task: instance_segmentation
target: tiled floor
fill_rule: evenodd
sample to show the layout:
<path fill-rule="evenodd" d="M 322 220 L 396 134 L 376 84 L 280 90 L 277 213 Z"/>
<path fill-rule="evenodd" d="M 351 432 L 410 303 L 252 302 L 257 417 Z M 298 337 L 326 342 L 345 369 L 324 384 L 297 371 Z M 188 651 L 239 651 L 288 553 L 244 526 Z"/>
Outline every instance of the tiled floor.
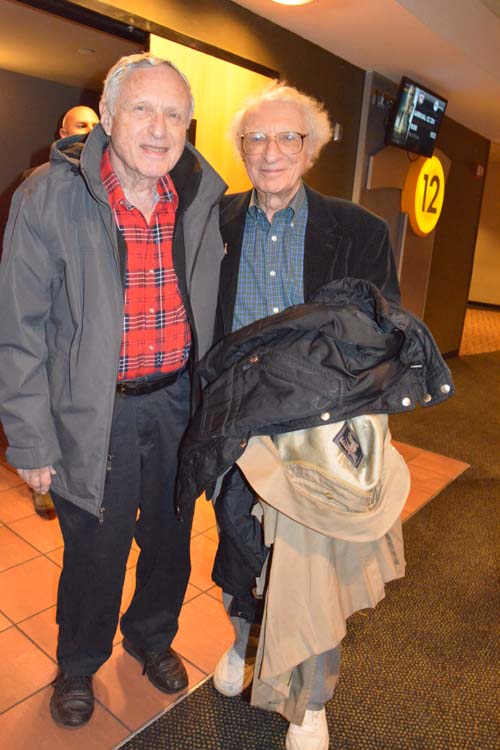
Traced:
<path fill-rule="evenodd" d="M 89 725 L 80 730 L 62 730 L 54 724 L 49 714 L 50 683 L 56 672 L 55 653 L 57 628 L 55 622 L 56 591 L 62 558 L 62 540 L 57 520 L 45 521 L 35 514 L 28 488 L 0 455 L 0 750 L 35 748 L 42 750 L 111 750 L 163 711 L 180 697 L 161 694 L 141 674 L 140 665 L 123 651 L 118 633 L 112 657 L 97 674 L 94 682 L 97 701 L 95 713 Z M 220 590 L 210 580 L 217 539 L 213 512 L 210 503 L 199 501 L 195 513 L 192 543 L 192 573 L 181 616 L 179 632 L 173 644 L 187 664 L 191 690 L 211 674 L 219 657 L 231 642 L 232 633 L 221 604 Z M 412 478 L 412 489 L 404 510 L 403 519 L 407 519 L 467 468 L 467 464 L 400 443 L 394 443 L 409 465 Z M 122 603 L 124 609 L 132 594 L 137 549 L 133 548 L 130 555 Z"/>

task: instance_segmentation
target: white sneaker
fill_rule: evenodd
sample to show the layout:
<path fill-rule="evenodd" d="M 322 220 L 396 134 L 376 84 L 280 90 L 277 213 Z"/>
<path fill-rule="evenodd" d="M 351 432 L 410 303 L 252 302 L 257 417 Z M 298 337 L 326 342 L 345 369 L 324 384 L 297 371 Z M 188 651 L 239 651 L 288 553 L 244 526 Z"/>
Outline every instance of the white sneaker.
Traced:
<path fill-rule="evenodd" d="M 286 738 L 285 750 L 328 750 L 329 744 L 329 737 L 325 709 L 318 711 L 306 710 L 304 719 L 302 725 L 290 724 Z"/>
<path fill-rule="evenodd" d="M 246 687 L 251 683 L 253 676 L 254 668 L 253 664 L 248 664 L 238 654 L 232 645 L 221 658 L 216 666 L 213 678 L 214 686 L 218 692 L 228 697 L 233 697 L 241 694 Z"/>

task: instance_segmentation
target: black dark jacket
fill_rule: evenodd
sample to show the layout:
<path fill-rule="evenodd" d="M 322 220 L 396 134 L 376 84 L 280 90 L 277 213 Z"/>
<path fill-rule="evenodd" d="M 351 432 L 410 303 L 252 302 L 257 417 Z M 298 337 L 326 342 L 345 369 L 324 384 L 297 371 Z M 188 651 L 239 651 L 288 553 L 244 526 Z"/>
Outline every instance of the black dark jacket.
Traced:
<path fill-rule="evenodd" d="M 387 225 L 384 221 L 359 205 L 337 198 L 324 196 L 305 185 L 308 208 L 308 215 L 304 246 L 304 301 L 308 301 L 319 288 L 330 281 L 347 277 L 367 279 L 376 285 L 388 300 L 400 301 L 400 294 Z M 221 266 L 219 305 L 216 339 L 231 331 L 234 309 L 245 219 L 251 196 L 249 192 L 224 196 L 221 203 L 220 226 L 226 254 Z"/>
<path fill-rule="evenodd" d="M 451 375 L 428 329 L 420 319 L 397 304 L 388 302 L 371 282 L 348 278 L 323 286 L 308 304 L 298 305 L 255 322 L 220 340 L 201 361 L 199 371 L 208 384 L 202 393 L 202 401 L 185 435 L 181 448 L 178 481 L 178 502 L 180 506 L 191 503 L 234 463 L 243 451 L 249 438 L 254 435 L 272 435 L 341 420 L 364 414 L 405 412 L 415 408 L 417 403 L 426 406 L 437 404 L 454 393 Z"/>

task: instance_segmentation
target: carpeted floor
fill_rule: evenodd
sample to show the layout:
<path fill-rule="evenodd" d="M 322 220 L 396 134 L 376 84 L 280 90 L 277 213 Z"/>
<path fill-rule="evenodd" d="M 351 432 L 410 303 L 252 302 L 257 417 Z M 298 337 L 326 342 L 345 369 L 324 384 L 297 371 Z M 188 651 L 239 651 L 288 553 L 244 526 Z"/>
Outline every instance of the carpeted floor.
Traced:
<path fill-rule="evenodd" d="M 498 683 L 500 607 L 498 601 L 500 473 L 499 448 L 500 404 L 500 352 L 457 358 L 450 362 L 458 392 L 454 398 L 435 409 L 424 409 L 390 419 L 395 439 L 470 462 L 471 468 L 405 524 L 404 531 L 408 568 L 406 578 L 389 585 L 387 597 L 376 609 L 359 613 L 351 618 L 345 642 L 341 679 L 333 699 L 327 706 L 331 750 L 500 750 L 500 733 Z M 227 699 L 215 693 L 210 680 L 122 747 L 126 750 L 283 750 L 287 724 L 280 716 L 251 708 L 245 698 Z"/>
<path fill-rule="evenodd" d="M 460 347 L 460 356 L 500 350 L 500 310 L 478 305 L 471 304 L 467 307 Z"/>

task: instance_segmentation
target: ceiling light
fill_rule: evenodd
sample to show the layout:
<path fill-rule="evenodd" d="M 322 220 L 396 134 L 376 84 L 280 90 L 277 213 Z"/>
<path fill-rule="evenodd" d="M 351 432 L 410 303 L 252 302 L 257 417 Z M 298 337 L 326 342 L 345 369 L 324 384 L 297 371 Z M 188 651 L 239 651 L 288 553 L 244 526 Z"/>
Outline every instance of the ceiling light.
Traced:
<path fill-rule="evenodd" d="M 313 0 L 271 0 L 274 2 L 285 5 L 304 5 L 313 2 Z"/>

